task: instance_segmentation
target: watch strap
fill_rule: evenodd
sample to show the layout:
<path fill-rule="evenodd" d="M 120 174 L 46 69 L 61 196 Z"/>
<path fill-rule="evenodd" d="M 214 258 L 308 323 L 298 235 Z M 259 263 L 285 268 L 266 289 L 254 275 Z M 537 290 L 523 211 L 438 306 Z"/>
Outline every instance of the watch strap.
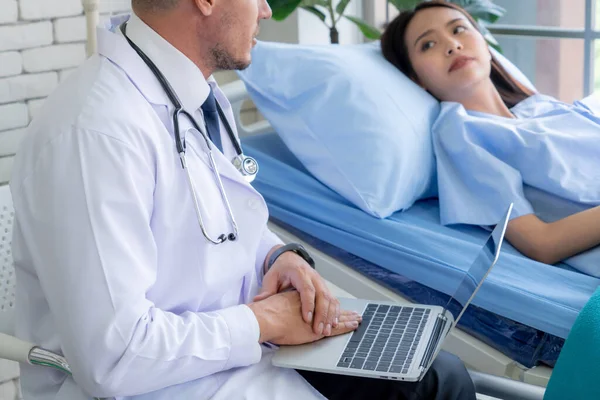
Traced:
<path fill-rule="evenodd" d="M 279 256 L 286 252 L 291 251 L 297 254 L 301 257 L 314 269 L 315 267 L 315 263 L 313 259 L 305 248 L 301 244 L 297 243 L 290 243 L 276 249 L 270 256 L 268 260 L 265 273 L 268 272 Z"/>

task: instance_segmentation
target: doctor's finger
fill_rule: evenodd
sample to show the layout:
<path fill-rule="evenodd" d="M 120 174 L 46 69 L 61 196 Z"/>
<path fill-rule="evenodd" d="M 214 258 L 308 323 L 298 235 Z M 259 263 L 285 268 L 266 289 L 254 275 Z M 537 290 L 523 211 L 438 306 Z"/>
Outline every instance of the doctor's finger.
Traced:
<path fill-rule="evenodd" d="M 263 284 L 259 293 L 255 297 L 252 301 L 259 301 L 269 297 L 277 293 L 278 291 L 278 284 L 279 276 L 274 272 L 266 275 L 263 280 Z"/>
<path fill-rule="evenodd" d="M 334 336 L 346 333 L 357 329 L 363 317 L 355 313 L 344 314 L 344 312 L 342 312 L 339 318 L 339 322 L 336 328 L 333 328 L 332 331 L 331 336 Z"/>
<path fill-rule="evenodd" d="M 327 288 L 319 284 L 315 284 L 316 295 L 315 316 L 315 320 L 313 324 L 313 331 L 317 334 L 322 335 L 324 332 L 327 325 L 332 323 L 329 319 L 329 312 L 330 304 L 333 299 Z"/>
<path fill-rule="evenodd" d="M 340 312 L 339 320 L 339 324 L 347 322 L 356 321 L 354 320 L 361 322 L 362 320 L 362 316 L 358 313 L 354 311 L 344 310 Z"/>
<path fill-rule="evenodd" d="M 334 327 L 337 327 L 338 321 L 339 323 L 340 313 L 340 306 L 339 299 L 337 304 L 336 311 L 336 317 Z"/>
<path fill-rule="evenodd" d="M 294 282 L 294 286 L 300 295 L 302 309 L 302 313 L 304 321 L 309 324 L 313 322 L 315 315 L 315 301 L 316 303 L 315 294 L 315 288 L 313 285 L 311 280 L 306 277 L 304 277 L 297 282 Z"/>
<path fill-rule="evenodd" d="M 327 320 L 325 324 L 324 335 L 329 336 L 332 332 L 332 328 L 336 328 L 336 321 L 338 320 L 337 311 L 339 301 L 331 294 L 328 312 L 328 316 Z"/>

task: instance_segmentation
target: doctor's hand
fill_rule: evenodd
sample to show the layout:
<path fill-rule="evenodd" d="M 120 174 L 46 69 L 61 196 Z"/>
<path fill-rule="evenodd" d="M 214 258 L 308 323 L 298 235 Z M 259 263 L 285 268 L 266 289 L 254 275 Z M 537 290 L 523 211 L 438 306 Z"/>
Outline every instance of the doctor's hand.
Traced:
<path fill-rule="evenodd" d="M 301 311 L 302 307 L 300 295 L 297 291 L 293 290 L 273 295 L 263 300 L 254 302 L 248 305 L 255 315 L 260 326 L 260 343 L 269 342 L 280 345 L 297 345 L 316 341 L 326 336 L 315 333 L 303 319 Z M 362 319 L 360 315 L 352 311 L 341 311 L 337 328 L 332 328 L 329 336 L 335 336 L 355 330 Z"/>
<path fill-rule="evenodd" d="M 259 301 L 293 287 L 299 292 L 302 304 L 302 315 L 305 322 L 313 326 L 313 332 L 318 335 L 328 336 L 332 334 L 332 329 L 336 328 L 340 317 L 339 301 L 332 294 L 323 278 L 300 256 L 292 252 L 285 252 L 277 259 L 263 278 L 263 284 L 260 292 L 253 301 Z"/>

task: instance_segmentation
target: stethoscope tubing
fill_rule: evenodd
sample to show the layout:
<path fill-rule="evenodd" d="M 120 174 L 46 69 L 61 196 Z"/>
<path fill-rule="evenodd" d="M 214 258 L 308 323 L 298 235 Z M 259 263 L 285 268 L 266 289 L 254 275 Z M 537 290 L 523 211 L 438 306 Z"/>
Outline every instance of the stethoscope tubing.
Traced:
<path fill-rule="evenodd" d="M 193 117 L 188 112 L 184 110 L 175 92 L 165 77 L 156 66 L 140 48 L 127 37 L 126 32 L 126 24 L 122 24 L 121 30 L 125 38 L 131 46 L 150 69 L 161 85 L 167 96 L 174 106 L 173 121 L 176 148 L 179 155 L 180 161 L 186 175 L 186 179 L 191 193 L 198 222 L 200 226 L 203 236 L 210 242 L 214 244 L 220 244 L 228 240 L 232 241 L 237 239 L 238 235 L 238 227 L 234 217 L 230 203 L 228 199 L 215 161 L 212 152 L 212 143 Z M 227 235 L 221 234 L 216 240 L 210 237 L 206 229 L 200 210 L 200 203 L 196 193 L 195 187 L 188 168 L 186 158 L 186 149 L 185 142 L 181 139 L 179 123 L 179 115 L 184 115 L 192 124 L 195 130 L 199 132 L 204 140 L 208 149 L 208 154 L 210 165 L 220 193 L 223 202 L 227 211 L 230 222 L 233 228 L 233 232 Z M 225 125 L 226 130 L 238 156 L 244 158 L 241 146 L 227 120 L 221 107 L 217 101 L 217 109 L 221 120 Z"/>

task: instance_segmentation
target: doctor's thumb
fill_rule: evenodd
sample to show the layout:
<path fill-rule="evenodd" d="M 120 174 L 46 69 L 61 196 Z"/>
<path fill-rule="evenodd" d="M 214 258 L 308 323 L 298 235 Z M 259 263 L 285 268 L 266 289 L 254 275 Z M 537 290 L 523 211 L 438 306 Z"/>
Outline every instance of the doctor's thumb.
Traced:
<path fill-rule="evenodd" d="M 259 293 L 254 297 L 253 301 L 260 301 L 278 293 L 278 284 L 277 279 L 265 279 L 262 287 Z"/>

